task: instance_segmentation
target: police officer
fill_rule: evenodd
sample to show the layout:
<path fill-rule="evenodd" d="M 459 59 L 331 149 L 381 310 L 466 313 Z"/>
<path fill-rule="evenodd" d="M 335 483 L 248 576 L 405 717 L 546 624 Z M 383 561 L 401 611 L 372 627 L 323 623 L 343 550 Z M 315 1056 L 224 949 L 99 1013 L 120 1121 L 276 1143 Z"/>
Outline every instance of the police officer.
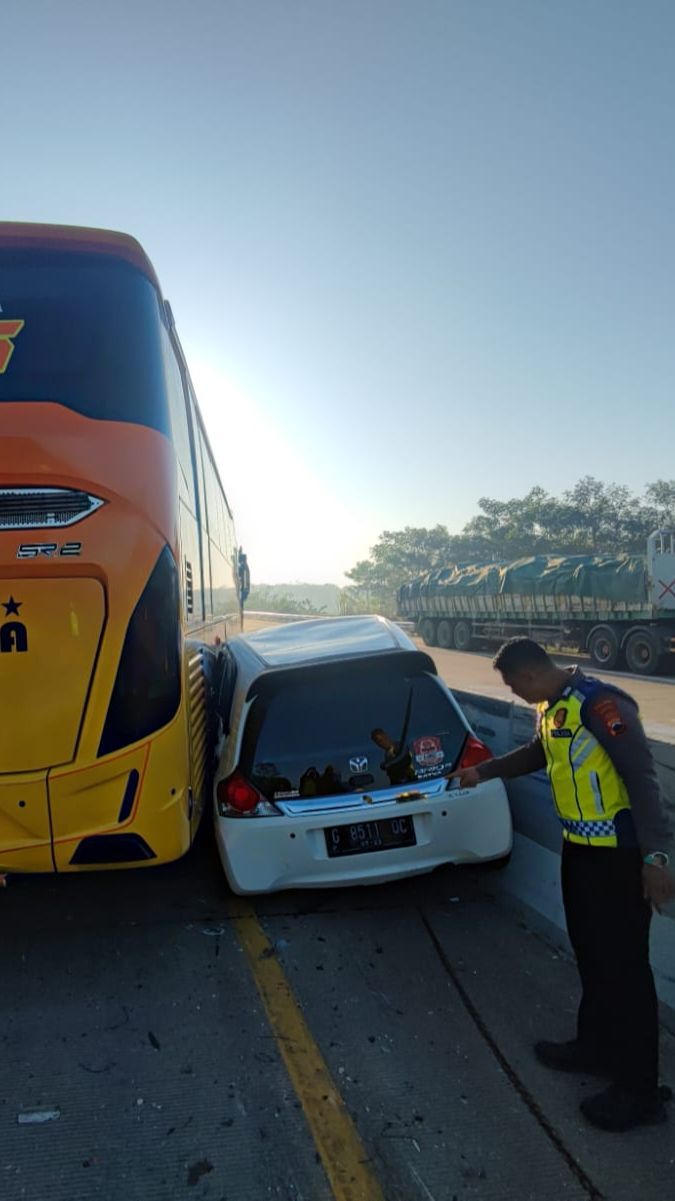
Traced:
<path fill-rule="evenodd" d="M 669 1089 L 658 1086 L 658 1008 L 649 955 L 649 932 L 652 908 L 659 909 L 675 897 L 675 879 L 670 869 L 672 831 L 662 803 L 652 757 L 635 702 L 625 692 L 573 669 L 558 668 L 539 644 L 527 638 L 513 638 L 502 646 L 493 663 L 515 695 L 537 706 L 537 735 L 529 745 L 470 769 L 454 773 L 464 788 L 496 776 L 506 780 L 546 768 L 562 833 L 562 891 L 568 930 L 583 986 L 575 1039 L 561 1043 L 542 1041 L 535 1044 L 535 1056 L 549 1068 L 600 1076 L 612 1081 L 606 1089 L 580 1104 L 587 1121 L 605 1130 L 620 1131 L 665 1120 Z"/>

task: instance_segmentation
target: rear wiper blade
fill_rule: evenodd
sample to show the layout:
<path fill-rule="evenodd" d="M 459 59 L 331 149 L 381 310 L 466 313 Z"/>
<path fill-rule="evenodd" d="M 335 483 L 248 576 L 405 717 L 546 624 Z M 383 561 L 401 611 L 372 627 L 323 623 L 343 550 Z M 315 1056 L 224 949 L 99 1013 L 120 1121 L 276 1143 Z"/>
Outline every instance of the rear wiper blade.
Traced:
<path fill-rule="evenodd" d="M 411 683 L 402 729 L 398 742 L 398 756 L 404 754 L 404 743 L 408 730 L 410 719 L 414 684 Z"/>

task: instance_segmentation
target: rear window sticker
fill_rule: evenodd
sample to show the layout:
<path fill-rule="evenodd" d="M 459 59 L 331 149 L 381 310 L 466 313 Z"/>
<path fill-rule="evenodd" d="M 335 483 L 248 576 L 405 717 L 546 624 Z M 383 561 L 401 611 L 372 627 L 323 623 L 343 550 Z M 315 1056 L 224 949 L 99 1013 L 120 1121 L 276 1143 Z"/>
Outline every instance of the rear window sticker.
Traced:
<path fill-rule="evenodd" d="M 413 752 L 415 763 L 421 768 L 425 768 L 436 767 L 444 762 L 444 752 L 441 738 L 437 736 L 422 736 L 413 742 Z"/>

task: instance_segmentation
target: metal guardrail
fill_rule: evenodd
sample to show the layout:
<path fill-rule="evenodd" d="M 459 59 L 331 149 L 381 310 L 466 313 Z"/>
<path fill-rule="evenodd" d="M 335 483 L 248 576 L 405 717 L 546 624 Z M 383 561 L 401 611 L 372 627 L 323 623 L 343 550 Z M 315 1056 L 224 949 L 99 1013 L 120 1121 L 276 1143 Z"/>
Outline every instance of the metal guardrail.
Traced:
<path fill-rule="evenodd" d="M 331 614 L 295 614 L 255 611 L 244 608 L 244 622 L 247 617 L 266 620 L 270 619 L 280 624 L 305 620 L 314 620 L 327 619 L 341 615 Z M 415 631 L 416 625 L 415 621 L 390 619 L 405 632 L 410 634 Z M 352 616 L 362 616 L 356 614 Z"/>
<path fill-rule="evenodd" d="M 312 616 L 323 617 L 324 615 L 293 614 L 258 611 L 251 610 L 244 608 L 244 620 L 248 617 L 260 619 L 271 619 L 281 624 L 285 622 L 295 622 L 307 619 Z"/>

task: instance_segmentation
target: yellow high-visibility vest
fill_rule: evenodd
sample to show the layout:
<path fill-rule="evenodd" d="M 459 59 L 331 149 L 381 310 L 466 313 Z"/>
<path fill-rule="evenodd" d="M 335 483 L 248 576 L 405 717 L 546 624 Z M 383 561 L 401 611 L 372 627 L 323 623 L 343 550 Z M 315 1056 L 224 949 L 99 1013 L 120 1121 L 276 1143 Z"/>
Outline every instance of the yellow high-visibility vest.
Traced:
<path fill-rule="evenodd" d="M 616 847 L 619 843 L 616 821 L 618 814 L 631 808 L 626 787 L 607 753 L 583 722 L 583 710 L 597 692 L 613 691 L 607 684 L 589 678 L 573 683 L 553 705 L 543 701 L 538 707 L 538 732 L 546 755 L 547 771 L 557 813 L 563 827 L 563 837 L 569 841 L 587 845 Z M 631 818 L 625 829 L 632 843 L 634 836 Z"/>

